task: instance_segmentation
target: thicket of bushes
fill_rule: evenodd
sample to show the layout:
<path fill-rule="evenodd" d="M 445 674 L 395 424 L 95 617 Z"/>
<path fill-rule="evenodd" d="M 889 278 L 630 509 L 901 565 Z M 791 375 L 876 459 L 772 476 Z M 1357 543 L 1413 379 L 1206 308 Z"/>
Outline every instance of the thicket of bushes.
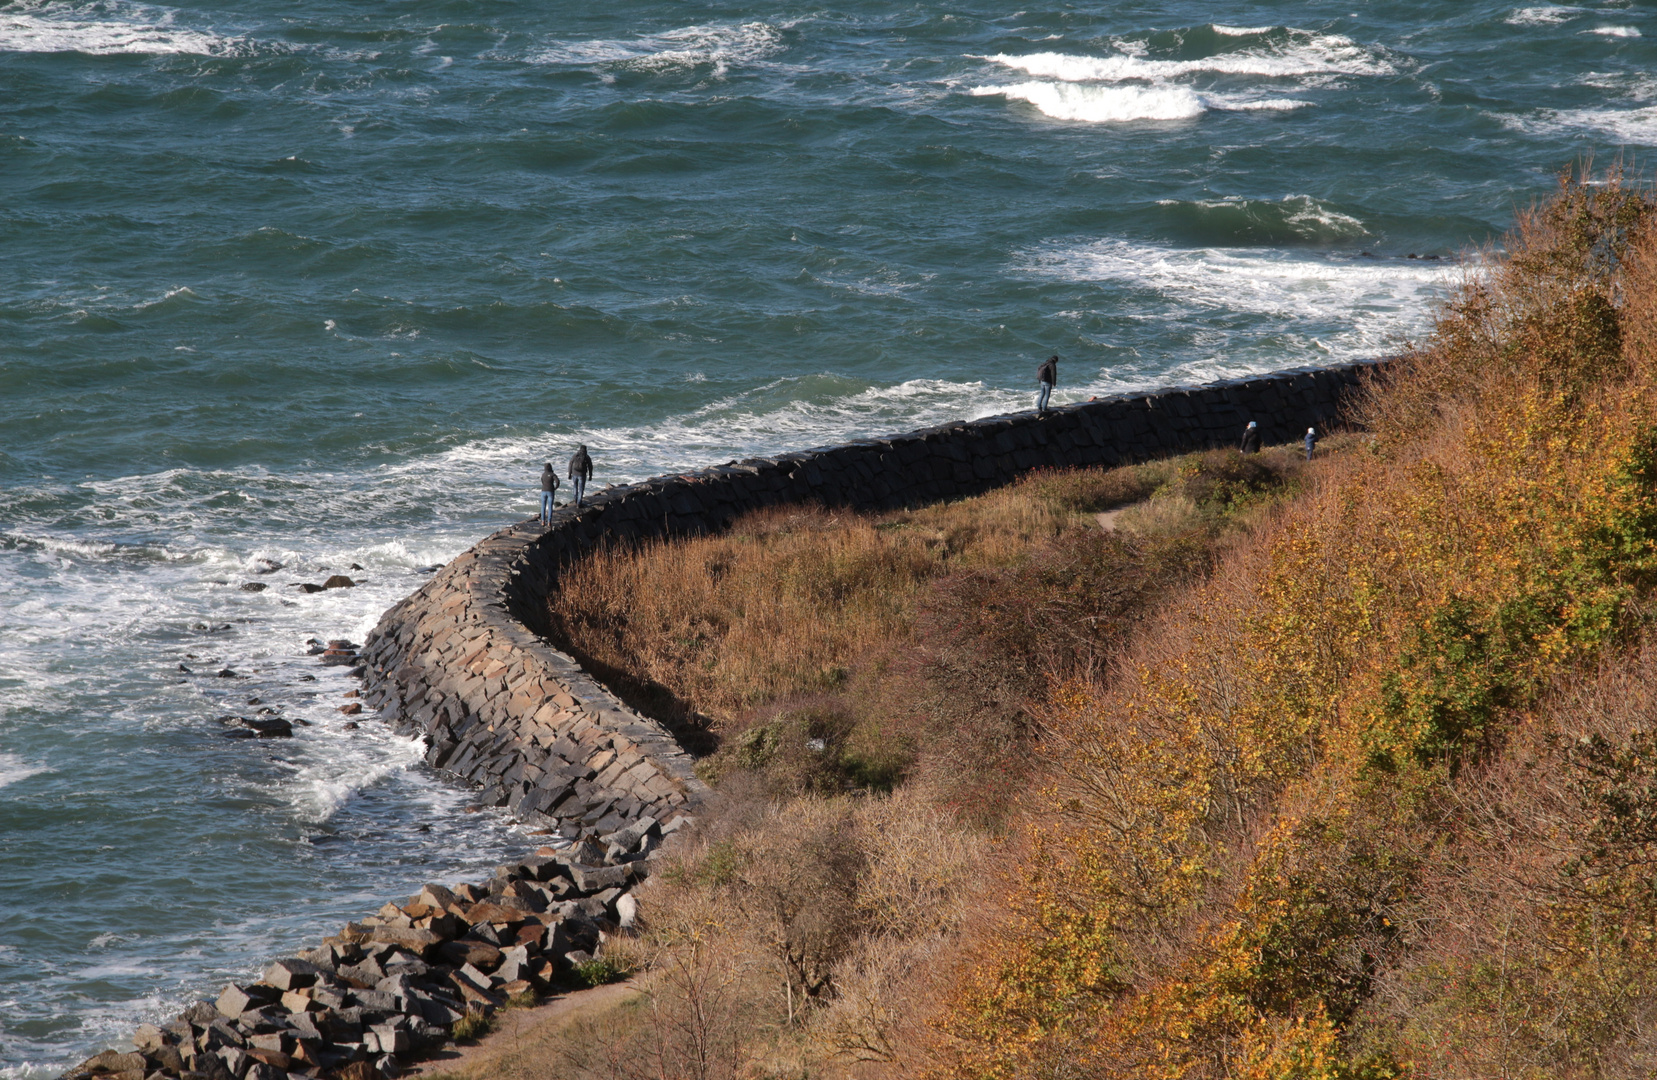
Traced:
<path fill-rule="evenodd" d="M 805 510 L 757 516 L 721 538 L 607 554 L 569 574 L 551 612 L 562 640 L 653 711 L 706 732 L 720 800 L 648 898 L 639 950 L 654 992 L 624 1029 L 655 1055 L 599 1055 L 623 1033 L 591 1031 L 568 1065 L 579 1075 L 1260 1078 L 1645 1076 L 1657 1068 L 1657 656 L 1648 618 L 1657 562 L 1657 221 L 1650 198 L 1614 177 L 1564 185 L 1454 297 L 1432 335 L 1369 386 L 1356 415 L 1365 430 L 1307 468 L 1285 450 L 1254 459 L 1216 453 L 1126 470 L 1048 474 L 976 500 L 877 518 Z M 1129 503 L 1107 532 L 1091 515 Z"/>
<path fill-rule="evenodd" d="M 1653 235 L 1651 201 L 1613 179 L 1603 186 L 1566 185 L 1556 202 L 1524 218 L 1506 259 L 1462 289 L 1430 339 L 1376 381 L 1361 408 L 1374 444 L 1336 459 L 1140 641 L 1115 682 L 1074 681 L 1049 726 L 1057 800 L 1035 838 L 1017 933 L 980 949 L 945 1023 L 955 1040 L 941 1075 L 1002 1077 L 1067 1074 L 1153 1077 L 1646 1076 L 1657 1048 L 1649 1029 L 1655 835 L 1642 834 L 1649 737 L 1626 705 L 1607 716 L 1571 688 L 1624 677 L 1643 636 L 1657 553 Z"/>

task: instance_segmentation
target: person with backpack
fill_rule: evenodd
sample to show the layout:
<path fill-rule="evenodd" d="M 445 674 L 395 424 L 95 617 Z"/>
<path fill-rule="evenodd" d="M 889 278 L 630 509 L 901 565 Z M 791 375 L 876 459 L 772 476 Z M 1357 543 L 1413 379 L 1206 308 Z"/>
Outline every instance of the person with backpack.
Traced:
<path fill-rule="evenodd" d="M 581 444 L 570 460 L 568 474 L 574 489 L 574 505 L 580 507 L 583 501 L 585 489 L 593 474 L 593 465 L 585 444 Z"/>
<path fill-rule="evenodd" d="M 549 523 L 554 505 L 554 495 L 560 482 L 549 461 L 544 467 L 541 477 L 541 511 L 540 520 L 543 525 Z"/>
<path fill-rule="evenodd" d="M 1036 403 L 1036 410 L 1039 415 L 1044 415 L 1048 410 L 1049 399 L 1056 382 L 1056 371 L 1059 358 L 1055 355 L 1051 357 L 1040 366 L 1037 373 L 1039 388 Z"/>

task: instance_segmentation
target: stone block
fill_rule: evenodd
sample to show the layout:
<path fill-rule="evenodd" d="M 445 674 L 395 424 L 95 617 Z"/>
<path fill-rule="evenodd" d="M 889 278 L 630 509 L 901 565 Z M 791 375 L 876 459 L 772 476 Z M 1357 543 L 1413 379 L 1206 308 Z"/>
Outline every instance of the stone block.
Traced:
<path fill-rule="evenodd" d="M 233 1019 L 240 1016 L 243 1012 L 269 1004 L 277 999 L 279 992 L 275 988 L 256 984 L 246 985 L 231 984 L 225 988 L 215 1003 L 218 1012 L 224 1016 Z"/>
<path fill-rule="evenodd" d="M 429 929 L 410 927 L 379 926 L 371 929 L 370 941 L 399 946 L 423 958 L 442 942 L 443 938 Z"/>
<path fill-rule="evenodd" d="M 263 981 L 281 991 L 287 991 L 311 986 L 315 984 L 320 970 L 314 963 L 298 958 L 283 958 L 275 961 L 266 967 L 263 973 Z"/>

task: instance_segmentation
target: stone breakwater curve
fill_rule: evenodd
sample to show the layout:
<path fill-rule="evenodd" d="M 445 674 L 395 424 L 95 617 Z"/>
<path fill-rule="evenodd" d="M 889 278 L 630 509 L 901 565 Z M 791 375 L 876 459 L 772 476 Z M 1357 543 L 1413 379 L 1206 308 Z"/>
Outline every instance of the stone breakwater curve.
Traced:
<path fill-rule="evenodd" d="M 663 839 L 689 824 L 707 789 L 694 775 L 692 759 L 661 725 L 629 708 L 542 637 L 544 603 L 562 568 L 602 543 L 714 533 L 752 509 L 795 502 L 885 510 L 979 494 L 1037 468 L 1119 464 L 1236 443 L 1247 420 L 1258 421 L 1265 443 L 1286 441 L 1337 420 L 1345 397 L 1372 365 L 1358 364 L 1080 403 L 1050 410 L 945 425 L 892 437 L 744 461 L 603 490 L 581 508 L 560 509 L 549 524 L 522 522 L 490 536 L 448 564 L 421 589 L 387 611 L 359 653 L 347 642 L 332 642 L 322 662 L 352 664 L 369 703 L 398 728 L 425 737 L 432 767 L 481 788 L 483 802 L 510 808 L 521 819 L 555 828 L 572 842 L 502 866 L 482 884 L 430 885 L 401 904 L 391 903 L 306 952 L 274 961 L 255 982 L 231 985 L 213 1002 L 196 1002 L 169 1024 L 139 1028 L 131 1050 L 107 1049 L 64 1076 L 200 1080 L 383 1079 L 448 1043 L 466 1018 L 589 976 L 607 934 L 630 932 L 638 909 L 631 889 L 652 875 Z"/>
<path fill-rule="evenodd" d="M 1042 467 L 1116 465 L 1174 453 L 1236 444 L 1247 421 L 1257 421 L 1266 443 L 1287 441 L 1336 420 L 1343 397 L 1373 364 L 1313 369 L 1056 407 L 1043 416 L 1025 413 L 948 424 L 896 436 L 736 462 L 601 490 L 582 507 L 557 509 L 548 525 L 532 519 L 501 530 L 458 557 L 413 595 L 388 611 L 365 643 L 366 699 L 402 729 L 426 737 L 429 765 L 482 789 L 482 801 L 570 835 L 608 833 L 647 818 L 663 823 L 695 806 L 707 791 L 693 773 L 693 761 L 663 726 L 631 709 L 543 638 L 545 602 L 561 568 L 599 544 L 716 533 L 748 511 L 774 505 L 815 502 L 861 510 L 881 510 L 978 494 Z"/>

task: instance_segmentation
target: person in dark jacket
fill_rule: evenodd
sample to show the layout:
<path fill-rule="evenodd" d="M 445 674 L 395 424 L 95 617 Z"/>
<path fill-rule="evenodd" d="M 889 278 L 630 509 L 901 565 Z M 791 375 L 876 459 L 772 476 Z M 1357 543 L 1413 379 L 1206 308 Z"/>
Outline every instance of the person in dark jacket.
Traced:
<path fill-rule="evenodd" d="M 1242 453 L 1247 454 L 1259 453 L 1261 446 L 1261 436 L 1256 422 L 1251 420 L 1247 425 L 1241 440 L 1240 449 Z"/>
<path fill-rule="evenodd" d="M 545 464 L 541 477 L 541 514 L 540 519 L 543 524 L 549 523 L 554 505 L 554 494 L 560 482 L 550 462 Z"/>
<path fill-rule="evenodd" d="M 1057 356 L 1052 356 L 1041 365 L 1037 374 L 1039 388 L 1036 403 L 1037 414 L 1045 414 L 1048 409 L 1048 404 L 1051 392 L 1056 384 Z"/>
<path fill-rule="evenodd" d="M 582 505 L 585 489 L 593 474 L 593 465 L 585 444 L 581 444 L 570 460 L 568 474 L 573 483 L 574 493 L 574 502 L 577 507 Z"/>
<path fill-rule="evenodd" d="M 1308 427 L 1303 439 L 1307 461 L 1312 460 L 1317 439 L 1315 427 Z"/>

